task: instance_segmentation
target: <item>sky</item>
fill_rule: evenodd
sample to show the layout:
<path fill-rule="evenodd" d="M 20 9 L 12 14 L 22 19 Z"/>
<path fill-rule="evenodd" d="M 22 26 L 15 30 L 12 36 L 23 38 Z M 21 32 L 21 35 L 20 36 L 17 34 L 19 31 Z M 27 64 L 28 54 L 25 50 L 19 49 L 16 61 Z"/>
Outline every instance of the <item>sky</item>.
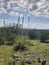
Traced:
<path fill-rule="evenodd" d="M 23 26 L 24 28 L 35 29 L 49 29 L 49 0 L 0 0 L 0 26 L 3 26 L 4 19 L 6 21 L 6 25 L 8 25 L 10 23 L 17 23 L 18 22 L 18 18 L 20 15 L 20 24 L 22 24 L 22 19 L 24 15 L 24 22 Z M 28 23 L 28 17 L 30 17 L 29 24 Z"/>

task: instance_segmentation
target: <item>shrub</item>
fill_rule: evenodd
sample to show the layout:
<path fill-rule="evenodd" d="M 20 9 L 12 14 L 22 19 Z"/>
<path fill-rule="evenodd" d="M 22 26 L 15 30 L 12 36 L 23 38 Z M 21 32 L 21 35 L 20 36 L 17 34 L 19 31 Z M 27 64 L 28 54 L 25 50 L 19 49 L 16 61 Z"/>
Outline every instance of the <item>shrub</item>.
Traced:
<path fill-rule="evenodd" d="M 40 42 L 44 42 L 49 39 L 49 37 L 48 33 L 43 33 L 42 31 L 40 38 Z"/>
<path fill-rule="evenodd" d="M 20 44 L 20 43 L 14 46 L 14 48 L 15 51 L 22 50 L 20 51 L 26 50 L 26 46 L 24 44 Z"/>
<path fill-rule="evenodd" d="M 27 49 L 26 45 L 25 45 L 24 41 L 22 41 L 18 42 L 14 47 L 15 52 L 16 51 L 21 50 L 22 51 Z"/>
<path fill-rule="evenodd" d="M 4 39 L 2 38 L 0 38 L 0 45 L 4 45 Z"/>

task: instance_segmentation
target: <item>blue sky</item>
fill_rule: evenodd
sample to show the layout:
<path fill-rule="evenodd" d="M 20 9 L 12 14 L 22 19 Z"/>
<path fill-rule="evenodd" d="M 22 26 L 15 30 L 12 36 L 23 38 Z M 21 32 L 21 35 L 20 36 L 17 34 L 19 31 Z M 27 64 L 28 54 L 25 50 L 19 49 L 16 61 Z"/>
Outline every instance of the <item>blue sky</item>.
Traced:
<path fill-rule="evenodd" d="M 3 26 L 3 22 L 5 18 L 6 24 L 6 25 L 10 23 L 17 23 L 18 21 L 19 13 L 20 15 L 20 25 L 22 22 L 22 18 L 24 15 L 24 25 L 22 25 L 26 28 L 30 28 L 35 29 L 33 28 L 38 29 L 49 29 L 49 0 L 0 0 L 0 26 Z M 29 25 L 28 23 L 28 15 L 30 18 Z"/>

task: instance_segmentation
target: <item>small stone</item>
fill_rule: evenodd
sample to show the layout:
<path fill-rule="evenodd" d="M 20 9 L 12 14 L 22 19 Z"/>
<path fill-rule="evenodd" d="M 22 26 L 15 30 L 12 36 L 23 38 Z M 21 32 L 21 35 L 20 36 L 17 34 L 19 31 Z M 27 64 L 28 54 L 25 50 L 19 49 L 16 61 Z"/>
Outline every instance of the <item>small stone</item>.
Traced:
<path fill-rule="evenodd" d="M 31 59 L 27 58 L 26 61 L 26 63 L 31 64 L 31 62 L 32 64 Z"/>
<path fill-rule="evenodd" d="M 42 60 L 42 65 L 46 65 L 46 60 L 44 60 L 43 62 Z"/>
<path fill-rule="evenodd" d="M 41 59 L 39 57 L 38 60 L 39 64 L 41 61 Z"/>

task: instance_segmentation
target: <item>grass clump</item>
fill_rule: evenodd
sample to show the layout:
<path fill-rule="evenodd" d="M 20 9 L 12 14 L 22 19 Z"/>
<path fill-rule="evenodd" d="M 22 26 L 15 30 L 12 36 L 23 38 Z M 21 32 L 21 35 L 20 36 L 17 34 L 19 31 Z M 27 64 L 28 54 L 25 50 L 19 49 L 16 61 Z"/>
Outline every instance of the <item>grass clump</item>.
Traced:
<path fill-rule="evenodd" d="M 23 44 L 19 43 L 15 45 L 14 48 L 15 51 L 21 50 L 22 51 L 26 50 L 28 48 L 24 45 L 26 44 Z"/>
<path fill-rule="evenodd" d="M 25 63 L 23 59 L 20 64 L 21 65 L 25 65 Z"/>
<path fill-rule="evenodd" d="M 15 60 L 11 59 L 13 60 L 9 60 L 8 62 L 8 65 L 15 65 Z"/>

